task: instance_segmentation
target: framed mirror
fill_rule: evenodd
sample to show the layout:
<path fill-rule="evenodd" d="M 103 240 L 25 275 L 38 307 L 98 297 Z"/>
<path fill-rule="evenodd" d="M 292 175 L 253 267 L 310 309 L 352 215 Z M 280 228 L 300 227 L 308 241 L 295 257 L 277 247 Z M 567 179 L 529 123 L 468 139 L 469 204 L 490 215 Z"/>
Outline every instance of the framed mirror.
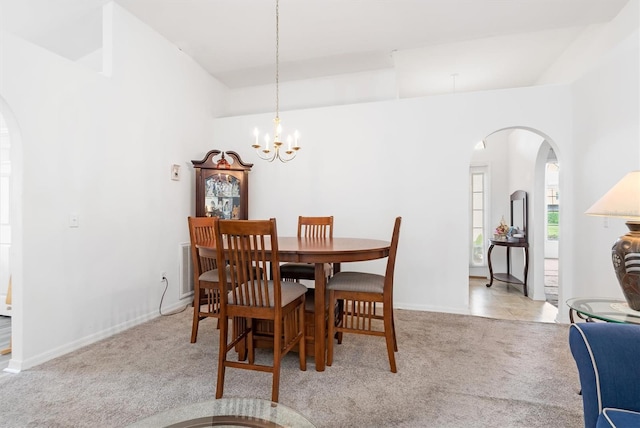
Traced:
<path fill-rule="evenodd" d="M 523 234 L 523 237 L 513 237 L 518 238 L 524 242 L 527 242 L 528 238 L 528 209 L 527 192 L 521 190 L 517 190 L 510 195 L 510 213 L 511 225 L 518 230 L 517 234 Z"/>

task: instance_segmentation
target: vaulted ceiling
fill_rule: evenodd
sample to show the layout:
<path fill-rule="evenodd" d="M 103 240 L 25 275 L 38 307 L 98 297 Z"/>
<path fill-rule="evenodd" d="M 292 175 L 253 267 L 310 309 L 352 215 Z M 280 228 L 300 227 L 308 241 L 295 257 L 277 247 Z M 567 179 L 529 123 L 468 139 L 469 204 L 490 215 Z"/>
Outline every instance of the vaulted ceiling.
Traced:
<path fill-rule="evenodd" d="M 285 81 L 394 68 L 402 71 L 405 84 L 422 85 L 423 93 L 438 93 L 457 84 L 462 88 L 474 81 L 472 90 L 531 85 L 582 33 L 612 20 L 630 0 L 280 0 L 280 80 Z M 161 34 L 228 87 L 235 88 L 273 83 L 275 63 L 275 0 L 114 0 L 120 5 Z M 0 27 L 71 58 L 85 55 L 101 41 L 100 7 L 109 0 L 0 0 Z"/>

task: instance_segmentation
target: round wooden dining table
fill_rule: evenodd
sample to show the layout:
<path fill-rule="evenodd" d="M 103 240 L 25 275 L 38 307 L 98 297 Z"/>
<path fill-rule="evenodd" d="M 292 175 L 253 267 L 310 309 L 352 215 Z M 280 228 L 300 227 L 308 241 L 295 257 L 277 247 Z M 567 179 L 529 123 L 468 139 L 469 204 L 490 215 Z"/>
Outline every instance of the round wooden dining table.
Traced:
<path fill-rule="evenodd" d="M 316 371 L 324 371 L 326 350 L 325 337 L 326 333 L 325 318 L 325 299 L 326 281 L 324 267 L 324 263 L 332 263 L 334 267 L 334 273 L 340 272 L 340 263 L 366 261 L 384 258 L 389 255 L 390 245 L 389 241 L 360 238 L 342 238 L 338 237 L 330 238 L 278 237 L 278 256 L 279 262 L 291 262 L 310 263 L 315 265 L 315 290 L 314 294 L 315 302 L 315 347 L 314 352 Z M 197 246 L 201 255 L 205 257 L 215 257 L 215 244 L 206 242 Z"/>

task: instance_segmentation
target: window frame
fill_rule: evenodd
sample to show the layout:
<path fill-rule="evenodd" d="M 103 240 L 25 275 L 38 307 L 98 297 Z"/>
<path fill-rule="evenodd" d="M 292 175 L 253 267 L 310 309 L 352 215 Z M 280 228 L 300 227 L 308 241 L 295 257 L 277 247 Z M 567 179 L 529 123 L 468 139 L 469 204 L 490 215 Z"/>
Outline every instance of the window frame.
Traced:
<path fill-rule="evenodd" d="M 486 165 L 471 165 L 469 171 L 469 234 L 470 238 L 469 243 L 469 268 L 479 268 L 487 266 L 486 253 L 489 234 L 489 221 L 490 185 L 489 167 Z M 474 223 L 475 211 L 481 211 L 482 218 L 481 220 L 482 224 L 481 231 L 482 237 L 480 246 L 476 245 L 473 232 L 479 229 Z M 481 175 L 483 180 L 481 192 L 474 192 L 474 176 Z M 474 194 L 482 192 L 482 209 L 475 209 L 474 204 Z M 474 255 L 478 247 L 482 256 L 482 262 L 475 261 Z"/>

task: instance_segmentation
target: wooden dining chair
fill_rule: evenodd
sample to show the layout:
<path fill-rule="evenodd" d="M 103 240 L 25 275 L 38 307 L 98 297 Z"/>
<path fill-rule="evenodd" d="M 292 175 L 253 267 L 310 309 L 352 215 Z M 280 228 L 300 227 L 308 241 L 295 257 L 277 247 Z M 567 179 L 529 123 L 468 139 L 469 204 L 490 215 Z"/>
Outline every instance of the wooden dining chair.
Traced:
<path fill-rule="evenodd" d="M 341 324 L 329 323 L 329 337 L 333 337 L 335 332 L 385 336 L 391 372 L 396 373 L 397 371 L 394 353 L 398 351 L 393 312 L 393 286 L 395 263 L 400 231 L 401 217 L 396 217 L 385 274 L 381 275 L 361 272 L 340 272 L 331 277 L 326 287 L 329 291 L 330 307 L 340 300 L 344 303 Z M 331 367 L 333 360 L 333 341 L 328 341 L 327 354 L 327 365 Z M 382 303 L 382 316 L 376 312 L 376 303 Z M 382 320 L 382 330 L 377 327 L 373 320 Z"/>
<path fill-rule="evenodd" d="M 297 234 L 298 238 L 309 238 L 322 239 L 333 238 L 333 216 L 311 217 L 299 216 L 298 223 Z M 306 263 L 299 263 L 292 262 L 285 263 L 280 267 L 281 277 L 284 280 L 291 280 L 298 281 L 302 279 L 311 280 L 315 280 L 315 268 L 314 264 Z M 331 275 L 332 269 L 331 263 L 325 263 L 325 275 L 327 278 Z"/>
<path fill-rule="evenodd" d="M 225 372 L 227 367 L 260 371 L 273 373 L 271 402 L 278 402 L 280 371 L 282 358 L 297 345 L 299 352 L 299 364 L 302 371 L 306 370 L 306 350 L 304 336 L 304 311 L 306 287 L 296 282 L 281 282 L 278 269 L 274 269 L 272 281 L 268 279 L 269 265 L 279 266 L 276 220 L 220 220 L 215 221 L 218 266 L 227 264 L 231 267 L 229 278 L 221 277 L 221 286 L 231 290 L 222 296 L 220 308 L 220 341 L 216 398 L 222 398 L 224 388 Z M 254 324 L 259 320 L 270 320 L 273 324 L 273 365 L 269 366 L 255 363 Z M 232 361 L 227 359 L 227 354 L 240 344 L 247 347 L 247 361 Z M 229 320 L 234 320 L 234 326 L 229 339 Z"/>
<path fill-rule="evenodd" d="M 333 238 L 333 216 L 317 216 L 313 217 L 305 216 L 298 216 L 297 234 L 298 238 L 325 239 L 329 239 Z M 280 266 L 281 277 L 283 281 L 315 280 L 315 265 L 311 263 L 301 263 L 292 262 L 286 263 Z M 307 347 L 311 350 L 315 343 L 315 297 L 314 290 L 311 289 L 307 291 L 305 315 L 306 331 L 305 335 Z M 328 298 L 327 300 L 325 322 L 328 323 L 329 318 L 337 319 L 338 313 L 342 309 L 339 305 L 334 307 L 335 314 L 329 312 Z M 332 275 L 333 269 L 331 264 L 325 262 L 324 267 L 327 280 Z M 339 334 L 339 343 L 341 343 L 342 336 Z"/>
<path fill-rule="evenodd" d="M 188 217 L 194 280 L 193 319 L 192 324 L 191 343 L 196 343 L 197 337 L 199 322 L 207 318 L 219 318 L 220 304 L 220 293 L 219 272 L 217 268 L 217 262 L 216 258 L 201 257 L 196 246 L 205 242 L 211 243 L 215 241 L 214 222 L 214 217 Z M 228 273 L 228 267 L 224 269 Z"/>

